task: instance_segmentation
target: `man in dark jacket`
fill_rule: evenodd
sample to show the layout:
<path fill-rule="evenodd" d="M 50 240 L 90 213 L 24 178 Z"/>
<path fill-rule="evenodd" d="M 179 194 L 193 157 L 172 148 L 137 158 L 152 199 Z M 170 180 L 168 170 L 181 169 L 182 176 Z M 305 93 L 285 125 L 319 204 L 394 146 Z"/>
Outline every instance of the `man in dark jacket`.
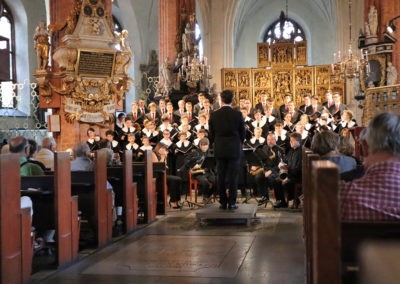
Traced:
<path fill-rule="evenodd" d="M 221 209 L 226 209 L 233 210 L 237 209 L 236 201 L 240 161 L 242 154 L 242 146 L 245 136 L 245 130 L 244 121 L 241 113 L 231 107 L 234 94 L 231 90 L 224 90 L 221 94 L 221 108 L 211 114 L 209 122 L 209 133 L 211 141 L 214 141 L 214 152 L 217 164 L 218 188 L 219 188 L 220 196 Z M 227 189 L 229 189 L 229 199 L 227 193 Z"/>
<path fill-rule="evenodd" d="M 301 183 L 302 173 L 302 165 L 301 167 L 302 158 L 301 135 L 298 133 L 292 133 L 290 136 L 290 144 L 291 148 L 287 154 L 285 160 L 285 164 L 281 163 L 279 166 L 280 170 L 280 178 L 282 182 L 277 185 L 275 189 L 276 204 L 273 206 L 276 208 L 286 208 L 288 205 L 285 199 L 285 191 L 288 196 L 288 200 L 295 198 L 294 196 L 294 191 L 295 185 Z"/>

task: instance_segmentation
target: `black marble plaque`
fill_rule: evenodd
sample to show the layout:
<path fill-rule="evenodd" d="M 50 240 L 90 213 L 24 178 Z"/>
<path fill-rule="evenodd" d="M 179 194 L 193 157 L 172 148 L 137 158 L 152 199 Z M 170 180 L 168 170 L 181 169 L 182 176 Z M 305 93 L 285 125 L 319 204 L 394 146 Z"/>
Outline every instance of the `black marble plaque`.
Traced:
<path fill-rule="evenodd" d="M 85 51 L 81 50 L 80 49 L 78 66 L 77 71 L 78 75 L 83 75 L 104 76 L 111 77 L 112 75 L 115 57 L 115 53 L 111 52 Z"/>

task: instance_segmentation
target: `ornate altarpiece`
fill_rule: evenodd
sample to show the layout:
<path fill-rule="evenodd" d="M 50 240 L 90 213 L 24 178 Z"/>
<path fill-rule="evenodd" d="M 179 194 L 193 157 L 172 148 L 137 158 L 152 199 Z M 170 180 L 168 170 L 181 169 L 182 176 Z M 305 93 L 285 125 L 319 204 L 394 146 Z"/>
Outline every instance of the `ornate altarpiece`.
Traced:
<path fill-rule="evenodd" d="M 345 81 L 339 77 L 331 75 L 331 65 L 313 66 L 307 66 L 307 42 L 299 42 L 279 41 L 273 44 L 263 43 L 257 43 L 258 57 L 257 55 L 258 68 L 228 68 L 222 69 L 222 89 L 229 89 L 235 92 L 236 103 L 242 97 L 250 98 L 254 106 L 260 100 L 260 95 L 265 93 L 270 97 L 274 98 L 276 106 L 282 104 L 284 95 L 288 94 L 292 95 L 296 105 L 301 105 L 303 94 L 317 95 L 320 99 L 320 101 L 324 101 L 326 91 L 330 89 L 345 95 Z"/>

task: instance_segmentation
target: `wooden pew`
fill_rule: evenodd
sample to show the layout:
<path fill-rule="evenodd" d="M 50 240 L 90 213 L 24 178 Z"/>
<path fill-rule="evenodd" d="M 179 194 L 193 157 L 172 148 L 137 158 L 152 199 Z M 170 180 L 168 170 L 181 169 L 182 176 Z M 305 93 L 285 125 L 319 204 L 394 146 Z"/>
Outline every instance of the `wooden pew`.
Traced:
<path fill-rule="evenodd" d="M 102 149 L 95 152 L 95 163 L 93 172 L 79 171 L 75 171 L 71 172 L 71 186 L 73 194 L 78 194 L 79 198 L 79 204 L 82 205 L 83 200 L 83 196 L 88 197 L 89 201 L 85 206 L 91 207 L 89 208 L 78 208 L 82 211 L 82 215 L 90 218 L 89 222 L 93 227 L 95 231 L 97 244 L 100 247 L 108 243 L 112 238 L 112 228 L 113 224 L 112 215 L 112 192 L 106 189 L 107 183 L 107 149 Z M 93 211 L 89 215 L 85 214 L 88 210 Z"/>
<path fill-rule="evenodd" d="M 65 152 L 57 152 L 55 155 L 55 170 L 53 175 L 39 176 L 29 176 L 21 177 L 21 189 L 22 195 L 27 195 L 33 200 L 34 212 L 33 225 L 38 229 L 43 231 L 46 230 L 55 229 L 57 249 L 56 250 L 58 266 L 63 266 L 74 260 L 78 255 L 79 230 L 78 203 L 78 196 L 71 196 L 71 183 L 70 160 L 69 153 Z M 28 188 L 40 189 L 40 192 L 30 191 Z"/>
<path fill-rule="evenodd" d="M 115 206 L 123 206 L 123 215 L 124 227 L 126 234 L 136 229 L 137 223 L 138 202 L 137 193 L 137 183 L 133 181 L 132 153 L 132 151 L 125 151 L 124 156 L 124 161 L 123 166 L 119 166 L 107 167 L 107 178 L 112 185 L 115 195 Z"/>
<path fill-rule="evenodd" d="M 312 279 L 308 279 L 307 283 L 350 283 L 355 281 L 353 276 L 349 274 L 349 271 L 356 271 L 354 267 L 358 268 L 357 257 L 357 250 L 363 242 L 369 240 L 399 238 L 400 234 L 400 222 L 396 221 L 390 222 L 384 221 L 380 222 L 354 221 L 341 221 L 339 201 L 339 171 L 337 166 L 329 161 L 312 161 L 311 174 L 313 178 L 310 186 L 311 194 L 311 210 L 312 222 L 309 223 L 309 230 L 304 233 L 312 235 L 312 257 L 311 259 Z"/>
<path fill-rule="evenodd" d="M 150 222 L 155 220 L 157 214 L 164 215 L 166 214 L 167 195 L 166 174 L 165 163 L 152 163 L 152 153 L 149 149 L 145 154 L 144 163 L 138 162 L 133 163 L 133 173 L 144 173 L 145 179 L 145 222 Z M 158 177 L 154 180 L 154 174 Z M 146 212 L 151 212 L 147 215 Z"/>
<path fill-rule="evenodd" d="M 2 154 L 0 157 L 0 262 L 1 272 L 0 279 L 1 283 L 28 283 L 31 272 L 32 266 L 33 247 L 31 233 L 31 223 L 30 208 L 20 209 L 20 186 L 21 182 L 20 175 L 20 164 L 18 154 Z"/>
<path fill-rule="evenodd" d="M 137 181 L 137 188 L 141 188 L 140 193 L 143 194 L 141 203 L 144 211 L 144 222 L 146 223 L 154 221 L 157 214 L 166 214 L 167 194 L 165 163 L 153 163 L 151 159 L 151 151 L 148 151 L 145 155 L 144 162 L 133 162 L 131 166 L 133 179 L 129 181 Z M 127 165 L 125 163 L 124 167 L 109 167 L 107 171 L 107 177 L 111 180 L 117 181 L 113 184 L 119 184 L 116 182 L 121 179 L 123 169 L 126 170 Z M 116 194 L 121 194 L 121 189 L 116 188 Z M 125 183 L 129 183 L 128 179 L 123 182 Z M 154 179 L 154 173 L 158 177 Z"/>
<path fill-rule="evenodd" d="M 314 154 L 311 150 L 307 148 L 303 148 L 302 159 L 302 186 L 304 199 L 303 200 L 303 226 L 305 243 L 306 253 L 306 264 L 307 280 L 312 279 L 312 271 L 311 267 L 312 263 L 312 236 L 308 233 L 312 225 L 311 202 L 311 193 L 310 189 L 311 183 L 311 174 L 310 176 L 311 168 L 311 163 L 319 158 L 319 154 Z"/>

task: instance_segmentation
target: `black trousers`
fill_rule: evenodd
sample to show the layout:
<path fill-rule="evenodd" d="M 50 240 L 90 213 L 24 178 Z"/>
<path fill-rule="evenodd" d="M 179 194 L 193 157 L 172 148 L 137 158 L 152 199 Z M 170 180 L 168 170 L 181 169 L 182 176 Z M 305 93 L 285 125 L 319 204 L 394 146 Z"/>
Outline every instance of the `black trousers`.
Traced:
<path fill-rule="evenodd" d="M 240 158 L 236 158 L 234 159 L 216 159 L 217 168 L 217 172 L 218 186 L 220 197 L 220 203 L 225 206 L 226 205 L 236 205 L 237 190 L 238 186 L 238 181 L 240 165 Z M 227 195 L 227 189 L 230 190 Z"/>
<path fill-rule="evenodd" d="M 213 194 L 213 189 L 215 186 L 215 176 L 212 174 L 207 172 L 204 174 L 195 175 L 193 178 L 198 181 L 199 193 L 199 194 L 204 196 L 208 198 L 209 197 Z"/>
<path fill-rule="evenodd" d="M 168 193 L 170 196 L 170 200 L 171 202 L 175 202 L 179 201 L 181 197 L 182 185 L 182 180 L 180 177 L 172 175 L 167 175 L 167 187 Z"/>

